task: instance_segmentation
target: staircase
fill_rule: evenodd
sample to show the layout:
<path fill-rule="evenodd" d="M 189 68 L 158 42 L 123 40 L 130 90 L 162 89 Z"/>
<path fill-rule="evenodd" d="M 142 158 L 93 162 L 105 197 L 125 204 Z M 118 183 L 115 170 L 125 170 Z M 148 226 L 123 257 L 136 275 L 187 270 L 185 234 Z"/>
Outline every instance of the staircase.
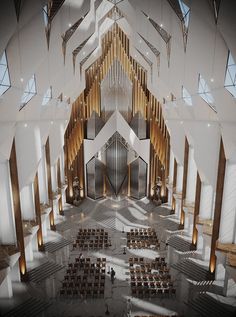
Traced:
<path fill-rule="evenodd" d="M 172 268 L 177 270 L 187 276 L 187 278 L 191 279 L 191 280 L 199 282 L 204 281 L 211 281 L 212 279 L 212 277 L 208 270 L 202 267 L 191 260 L 190 259 L 186 259 L 184 260 L 179 262 L 175 264 L 171 265 Z"/>
<path fill-rule="evenodd" d="M 52 275 L 56 273 L 58 271 L 64 269 L 64 266 L 57 264 L 56 263 L 51 261 L 48 261 L 38 267 L 35 268 L 29 271 L 28 270 L 28 275 L 29 281 L 36 282 L 34 283 L 39 283 L 48 278 Z"/>
<path fill-rule="evenodd" d="M 30 298 L 21 304 L 12 309 L 6 313 L 3 317 L 18 317 L 37 316 L 48 308 L 51 304 L 40 299 L 31 297 Z"/>
<path fill-rule="evenodd" d="M 175 236 L 171 236 L 168 241 L 169 246 L 170 246 L 177 250 L 178 251 L 183 252 L 187 252 L 191 251 L 192 246 L 191 242 L 187 241 L 181 237 L 177 235 L 173 235 Z"/>
<path fill-rule="evenodd" d="M 190 300 L 187 304 L 188 306 L 198 314 L 198 316 L 207 317 L 231 317 L 236 316 L 236 310 L 232 311 L 233 307 L 216 300 L 207 294 L 200 294 L 194 299 Z"/>
<path fill-rule="evenodd" d="M 58 241 L 51 241 L 44 244 L 45 250 L 46 251 L 52 253 L 70 244 L 72 242 L 70 241 L 65 239 L 61 239 Z"/>

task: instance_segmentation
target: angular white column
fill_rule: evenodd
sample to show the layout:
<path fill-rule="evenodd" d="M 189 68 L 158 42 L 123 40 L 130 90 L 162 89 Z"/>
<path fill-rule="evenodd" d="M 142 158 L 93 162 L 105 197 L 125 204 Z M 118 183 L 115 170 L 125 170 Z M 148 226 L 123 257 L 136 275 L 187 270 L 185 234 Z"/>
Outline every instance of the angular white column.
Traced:
<path fill-rule="evenodd" d="M 187 178 L 186 198 L 186 201 L 189 202 L 193 202 L 195 201 L 196 183 L 197 173 L 197 169 L 196 164 L 194 160 L 194 149 L 191 147 L 189 147 L 188 165 Z"/>
<path fill-rule="evenodd" d="M 176 192 L 182 192 L 183 176 L 183 166 L 179 164 L 177 164 L 177 177 L 176 188 Z"/>
<path fill-rule="evenodd" d="M 61 178 L 61 182 L 64 183 L 65 181 L 65 174 L 64 170 L 65 170 L 64 153 L 64 149 L 62 149 L 60 157 L 60 166 Z"/>
<path fill-rule="evenodd" d="M 197 243 L 197 249 L 198 251 L 203 249 L 203 226 L 201 225 L 197 225 L 198 234 Z"/>
<path fill-rule="evenodd" d="M 17 163 L 18 171 L 19 185 L 20 191 L 24 187 L 30 185 L 28 184 L 33 183 L 35 175 L 38 169 L 38 165 L 41 158 L 42 154 L 41 140 L 39 127 L 33 123 L 28 123 L 28 125 L 18 124 L 17 126 L 15 138 L 16 144 L 16 149 Z"/>
<path fill-rule="evenodd" d="M 3 244 L 16 244 L 15 224 L 13 207 L 12 203 L 11 188 L 10 176 L 9 165 L 8 161 L 4 161 L 6 162 L 0 163 L 0 208 L 1 212 L 0 229 L 0 243 Z"/>
<path fill-rule="evenodd" d="M 220 225 L 219 238 L 219 242 L 224 243 L 233 243 L 235 238 L 235 228 L 236 206 L 236 164 L 232 164 L 227 161 L 226 166 L 224 184 L 223 198 L 222 203 L 221 216 Z"/>
<path fill-rule="evenodd" d="M 178 198 L 178 200 L 176 200 L 175 213 L 177 215 L 178 219 L 180 219 L 181 213 L 181 202 Z"/>
<path fill-rule="evenodd" d="M 173 184 L 174 170 L 174 156 L 172 151 L 170 148 L 170 155 L 169 168 L 169 172 L 168 181 L 169 185 Z M 172 201 L 173 195 L 172 197 L 173 192 L 173 188 L 171 188 L 173 187 L 169 188 L 168 193 L 168 203 L 172 208 Z"/>
<path fill-rule="evenodd" d="M 34 192 L 33 185 L 32 183 L 28 185 L 23 187 L 20 192 L 20 201 L 21 205 L 22 219 L 25 220 L 35 220 L 35 211 L 34 196 Z"/>
<path fill-rule="evenodd" d="M 13 295 L 12 285 L 10 277 L 10 274 L 8 274 L 3 281 L 0 286 L 0 298 L 11 298 Z"/>
<path fill-rule="evenodd" d="M 26 261 L 30 261 L 29 262 L 33 261 L 34 258 L 33 253 L 32 242 L 30 242 L 25 248 L 25 253 Z"/>
<path fill-rule="evenodd" d="M 40 197 L 40 202 L 43 203 L 47 203 L 48 201 L 48 191 L 47 180 L 46 163 L 45 150 L 45 146 L 43 146 L 42 151 L 42 155 L 41 159 L 39 163 L 38 170 L 39 189 Z"/>
<path fill-rule="evenodd" d="M 213 201 L 213 190 L 212 186 L 204 183 L 202 183 L 201 188 L 200 209 L 199 207 L 199 218 L 204 219 L 211 219 L 212 215 Z"/>
<path fill-rule="evenodd" d="M 57 164 L 55 164 L 51 166 L 51 173 L 52 187 L 52 191 L 56 191 L 58 187 L 57 180 Z"/>
<path fill-rule="evenodd" d="M 170 148 L 170 154 L 169 169 L 169 184 L 173 183 L 174 169 L 174 156 L 172 151 Z"/>

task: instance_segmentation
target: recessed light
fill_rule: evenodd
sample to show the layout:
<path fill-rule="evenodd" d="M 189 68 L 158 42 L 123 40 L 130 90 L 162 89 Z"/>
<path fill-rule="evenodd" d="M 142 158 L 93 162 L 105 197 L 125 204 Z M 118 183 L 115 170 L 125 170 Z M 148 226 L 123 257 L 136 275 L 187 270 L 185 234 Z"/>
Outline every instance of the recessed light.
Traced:
<path fill-rule="evenodd" d="M 213 82 L 214 82 L 214 78 L 211 78 L 210 81 Z"/>
<path fill-rule="evenodd" d="M 83 55 L 85 55 L 85 51 L 83 51 Z"/>
<path fill-rule="evenodd" d="M 142 43 L 142 40 L 140 38 L 139 43 Z"/>
<path fill-rule="evenodd" d="M 207 125 L 207 127 L 210 127 L 211 126 L 209 122 Z"/>
<path fill-rule="evenodd" d="M 162 22 L 160 25 L 161 29 L 163 26 Z"/>
<path fill-rule="evenodd" d="M 53 125 L 53 121 L 51 121 L 52 126 Z"/>
<path fill-rule="evenodd" d="M 181 126 L 183 123 L 183 121 L 180 121 Z"/>
<path fill-rule="evenodd" d="M 24 125 L 25 128 L 28 126 L 26 122 Z"/>
<path fill-rule="evenodd" d="M 23 82 L 25 80 L 22 78 L 20 78 L 20 81 Z"/>
<path fill-rule="evenodd" d="M 70 27 L 73 25 L 70 23 L 67 25 Z"/>
<path fill-rule="evenodd" d="M 146 52 L 146 56 L 147 55 L 150 53 Z"/>

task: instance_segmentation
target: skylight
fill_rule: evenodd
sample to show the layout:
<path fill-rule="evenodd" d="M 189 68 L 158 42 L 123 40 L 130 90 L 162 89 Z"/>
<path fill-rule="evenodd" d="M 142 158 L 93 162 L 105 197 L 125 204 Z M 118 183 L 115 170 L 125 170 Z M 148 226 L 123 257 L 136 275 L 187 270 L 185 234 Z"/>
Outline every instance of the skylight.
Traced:
<path fill-rule="evenodd" d="M 27 84 L 23 95 L 22 95 L 20 107 L 20 111 L 36 94 L 36 86 L 35 75 L 33 75 L 30 79 Z"/>
<path fill-rule="evenodd" d="M 232 94 L 235 99 L 236 97 L 236 65 L 234 60 L 230 51 L 229 52 L 228 59 L 227 63 L 225 79 L 225 84 L 224 84 L 226 89 Z"/>
<path fill-rule="evenodd" d="M 216 111 L 216 109 L 214 105 L 213 106 L 214 101 L 213 97 L 207 84 L 203 77 L 199 73 L 199 78 L 198 91 L 199 95 L 203 98 L 203 100 L 207 102 L 210 107 L 215 111 Z"/>
<path fill-rule="evenodd" d="M 186 28 L 188 28 L 189 22 L 189 13 L 190 9 L 182 0 L 178 0 L 179 2 L 180 8 L 182 12 L 184 24 L 185 24 Z"/>
<path fill-rule="evenodd" d="M 182 97 L 184 101 L 188 106 L 192 106 L 193 104 L 192 105 L 192 100 L 191 96 L 187 90 L 182 85 Z"/>
<path fill-rule="evenodd" d="M 53 88 L 49 87 L 44 95 L 42 103 L 43 106 L 47 105 L 48 103 L 52 98 L 52 89 Z"/>
<path fill-rule="evenodd" d="M 0 96 L 1 96 L 9 89 L 11 85 L 10 80 L 8 66 L 6 54 L 5 50 L 4 52 L 0 59 Z"/>

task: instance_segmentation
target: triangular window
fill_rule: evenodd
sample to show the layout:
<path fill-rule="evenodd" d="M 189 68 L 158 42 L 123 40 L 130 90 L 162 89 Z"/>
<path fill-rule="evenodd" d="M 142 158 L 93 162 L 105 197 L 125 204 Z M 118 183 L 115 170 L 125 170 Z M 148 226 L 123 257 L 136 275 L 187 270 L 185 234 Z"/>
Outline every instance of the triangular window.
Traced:
<path fill-rule="evenodd" d="M 36 95 L 36 86 L 35 75 L 33 75 L 28 82 L 25 89 L 24 94 L 23 94 L 21 99 L 20 110 Z"/>
<path fill-rule="evenodd" d="M 10 87 L 11 86 L 9 74 L 8 65 L 7 60 L 6 53 L 4 50 L 4 52 L 0 59 L 0 96 L 4 94 Z"/>

